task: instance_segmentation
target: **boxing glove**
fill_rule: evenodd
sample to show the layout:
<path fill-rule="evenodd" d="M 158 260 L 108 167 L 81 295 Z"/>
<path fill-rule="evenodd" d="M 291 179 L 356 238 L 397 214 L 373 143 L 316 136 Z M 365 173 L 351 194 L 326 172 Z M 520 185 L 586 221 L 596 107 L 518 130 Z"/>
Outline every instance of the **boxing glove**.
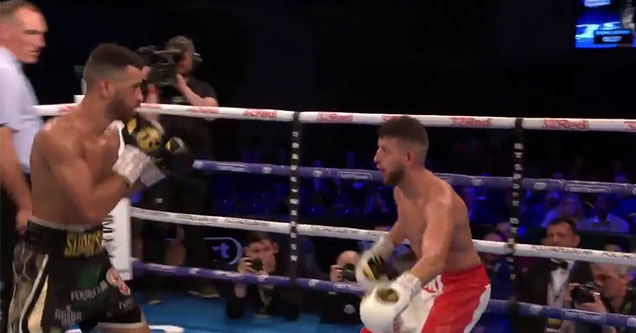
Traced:
<path fill-rule="evenodd" d="M 369 288 L 381 281 L 388 281 L 388 273 L 386 267 L 386 262 L 391 256 L 395 247 L 389 236 L 384 236 L 375 243 L 371 249 L 364 252 L 361 256 L 356 266 L 356 278 L 357 282 L 367 288 Z"/>
<path fill-rule="evenodd" d="M 141 117 L 137 116 L 130 119 L 121 130 L 124 144 L 134 146 L 149 156 L 156 157 L 160 154 L 160 150 L 165 143 L 164 141 L 165 131 L 159 122 L 152 120 L 148 120 Z"/>
<path fill-rule="evenodd" d="M 194 160 L 193 156 L 183 141 L 176 137 L 165 140 L 165 132 L 159 123 L 139 117 L 134 117 L 125 124 L 121 131 L 121 136 L 125 146 L 123 151 L 113 167 L 113 171 L 123 177 L 131 187 L 138 179 L 146 186 L 150 186 L 164 178 L 168 172 L 184 170 L 191 167 Z"/>
<path fill-rule="evenodd" d="M 152 159 L 151 163 L 147 164 L 140 176 L 140 181 L 146 186 L 150 186 L 164 178 L 168 173 L 181 172 L 191 169 L 195 158 L 183 140 L 178 137 L 173 137 L 168 139 L 164 146 L 159 148 L 156 153 L 157 157 Z"/>
<path fill-rule="evenodd" d="M 393 332 L 395 328 L 401 327 L 401 321 L 400 316 L 409 305 L 414 297 L 422 291 L 421 280 L 409 272 L 405 272 L 392 282 L 376 285 L 362 300 L 360 304 L 360 318 L 365 327 L 373 332 Z"/>

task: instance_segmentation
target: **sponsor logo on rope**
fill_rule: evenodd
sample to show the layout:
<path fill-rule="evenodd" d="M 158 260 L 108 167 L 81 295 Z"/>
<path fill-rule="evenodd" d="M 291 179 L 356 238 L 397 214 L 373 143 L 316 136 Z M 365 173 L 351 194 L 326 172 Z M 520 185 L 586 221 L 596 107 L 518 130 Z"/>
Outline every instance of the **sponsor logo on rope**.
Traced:
<path fill-rule="evenodd" d="M 219 113 L 219 111 L 217 107 L 190 107 L 185 110 L 187 112 L 198 113 L 202 113 L 215 114 Z"/>
<path fill-rule="evenodd" d="M 243 164 L 239 164 L 221 163 L 217 163 L 217 170 L 222 171 L 241 172 L 245 173 L 248 172 L 247 166 Z"/>
<path fill-rule="evenodd" d="M 555 119 L 544 119 L 542 129 L 560 129 L 583 130 L 589 130 L 589 120 L 581 120 Z"/>
<path fill-rule="evenodd" d="M 275 110 L 252 109 L 246 109 L 243 114 L 245 117 L 249 117 L 263 119 L 276 119 L 277 115 L 277 111 Z"/>
<path fill-rule="evenodd" d="M 349 114 L 341 114 L 333 112 L 319 112 L 317 115 L 317 120 L 319 121 L 334 122 L 353 122 L 353 115 Z"/>
<path fill-rule="evenodd" d="M 314 279 L 310 279 L 308 282 L 308 286 L 311 287 L 315 287 L 319 284 L 320 280 Z"/>
<path fill-rule="evenodd" d="M 548 184 L 544 182 L 535 182 L 533 185 L 533 189 L 536 190 L 545 190 L 548 186 Z"/>
<path fill-rule="evenodd" d="M 599 324 L 604 324 L 606 321 L 606 317 L 602 314 L 597 314 L 585 313 L 575 310 L 563 310 L 563 315 L 564 319 L 577 319 L 584 320 L 590 322 L 590 321 Z"/>
<path fill-rule="evenodd" d="M 355 284 L 345 283 L 334 283 L 333 285 L 335 290 L 344 290 L 354 292 L 363 291 L 364 289 Z"/>
<path fill-rule="evenodd" d="M 581 185 L 573 184 L 566 184 L 565 189 L 565 190 L 569 192 L 588 193 L 610 193 L 612 192 L 610 188 L 606 186 Z"/>
<path fill-rule="evenodd" d="M 532 304 L 534 305 L 529 305 L 529 307 L 528 308 L 530 313 L 536 315 L 540 313 L 542 311 L 543 307 L 539 305 L 536 305 Z"/>
<path fill-rule="evenodd" d="M 477 178 L 471 178 L 471 184 L 474 186 L 479 186 L 483 185 L 484 182 L 483 179 Z"/>
<path fill-rule="evenodd" d="M 472 117 L 450 117 L 451 123 L 452 126 L 463 127 L 492 127 L 493 123 L 493 119 L 489 118 L 481 118 L 483 119 Z"/>
<path fill-rule="evenodd" d="M 264 166 L 263 168 L 262 166 L 262 173 L 264 174 L 268 174 L 272 173 L 273 169 L 273 168 L 268 166 Z"/>
<path fill-rule="evenodd" d="M 385 122 L 392 119 L 400 118 L 402 116 L 400 115 L 382 115 L 381 118 L 382 122 Z"/>
<path fill-rule="evenodd" d="M 245 279 L 245 275 L 241 274 L 241 273 L 225 271 L 213 271 L 213 275 L 217 277 L 222 278 L 233 280 L 240 281 Z"/>
<path fill-rule="evenodd" d="M 629 327 L 636 327 L 636 318 L 629 318 L 627 321 L 626 326 Z"/>
<path fill-rule="evenodd" d="M 313 177 L 318 178 L 323 176 L 323 171 L 319 170 L 313 170 L 312 173 Z"/>
<path fill-rule="evenodd" d="M 636 121 L 625 121 L 626 129 L 630 130 L 631 131 L 636 131 Z"/>
<path fill-rule="evenodd" d="M 337 176 L 338 174 L 338 178 L 347 179 L 368 180 L 372 180 L 373 176 L 370 172 L 362 172 L 342 171 L 338 171 Z"/>
<path fill-rule="evenodd" d="M 156 103 L 142 103 L 141 106 L 142 107 L 146 108 L 161 109 L 161 105 Z"/>

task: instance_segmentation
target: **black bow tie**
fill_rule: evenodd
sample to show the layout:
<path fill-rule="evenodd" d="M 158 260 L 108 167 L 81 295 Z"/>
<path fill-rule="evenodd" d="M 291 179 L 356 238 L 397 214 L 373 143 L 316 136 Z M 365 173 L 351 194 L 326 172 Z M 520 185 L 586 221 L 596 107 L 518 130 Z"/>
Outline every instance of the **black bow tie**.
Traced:
<path fill-rule="evenodd" d="M 567 261 L 559 261 L 552 259 L 551 259 L 549 263 L 550 267 L 551 270 L 553 271 L 558 269 L 559 268 L 566 270 L 568 269 L 569 265 Z"/>

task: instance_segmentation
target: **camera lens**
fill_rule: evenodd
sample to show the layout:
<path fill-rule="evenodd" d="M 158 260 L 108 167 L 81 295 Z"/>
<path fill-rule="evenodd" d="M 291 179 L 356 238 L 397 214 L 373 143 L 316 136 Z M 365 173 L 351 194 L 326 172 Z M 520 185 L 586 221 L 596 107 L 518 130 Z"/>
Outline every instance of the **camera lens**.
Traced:
<path fill-rule="evenodd" d="M 581 285 L 573 289 L 572 290 L 570 295 L 574 303 L 578 304 L 587 303 L 591 303 L 595 302 L 594 294 L 597 290 L 596 286 L 589 284 L 584 284 L 586 285 Z"/>
<path fill-rule="evenodd" d="M 254 270 L 258 271 L 262 270 L 262 268 L 263 264 L 261 259 L 257 258 L 256 259 L 252 259 L 250 260 L 251 264 L 251 266 Z"/>
<path fill-rule="evenodd" d="M 355 282 L 356 281 L 355 270 L 355 265 L 350 263 L 348 263 L 343 266 L 342 271 L 342 275 L 344 279 L 351 282 Z"/>

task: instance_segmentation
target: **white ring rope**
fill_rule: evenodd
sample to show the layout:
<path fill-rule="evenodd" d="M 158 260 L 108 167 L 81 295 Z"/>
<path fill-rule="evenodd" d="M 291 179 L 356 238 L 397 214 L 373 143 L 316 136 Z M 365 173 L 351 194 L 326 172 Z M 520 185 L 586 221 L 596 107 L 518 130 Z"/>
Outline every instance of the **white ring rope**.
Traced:
<path fill-rule="evenodd" d="M 130 216 L 141 219 L 172 223 L 256 231 L 271 232 L 285 234 L 289 233 L 289 223 L 239 218 L 175 213 L 158 211 L 131 207 Z M 573 260 L 624 265 L 636 267 L 636 254 L 583 249 L 524 244 L 516 244 L 514 255 L 525 257 L 551 258 L 567 260 Z M 313 236 L 370 241 L 375 241 L 387 232 L 380 231 L 316 225 L 300 224 L 298 228 L 298 234 L 306 236 Z M 498 242 L 478 240 L 472 240 L 479 252 L 503 255 L 508 253 L 509 249 L 504 242 Z"/>
<path fill-rule="evenodd" d="M 263 109 L 218 107 L 197 107 L 167 104 L 144 104 L 137 111 L 144 113 L 154 113 L 205 118 L 219 118 L 292 122 L 294 111 Z M 623 132 L 636 132 L 636 119 L 600 119 L 556 118 L 523 118 L 523 129 L 536 130 L 596 131 Z M 428 115 L 409 115 L 418 119 L 425 125 L 433 127 L 502 129 L 511 129 L 515 127 L 515 118 L 511 117 L 452 116 Z M 300 112 L 300 121 L 304 123 L 353 124 L 380 124 L 392 118 L 401 116 L 396 114 L 355 113 L 333 112 Z M 40 116 L 55 116 L 66 113 L 74 108 L 76 104 L 63 104 L 39 105 L 34 107 Z"/>

